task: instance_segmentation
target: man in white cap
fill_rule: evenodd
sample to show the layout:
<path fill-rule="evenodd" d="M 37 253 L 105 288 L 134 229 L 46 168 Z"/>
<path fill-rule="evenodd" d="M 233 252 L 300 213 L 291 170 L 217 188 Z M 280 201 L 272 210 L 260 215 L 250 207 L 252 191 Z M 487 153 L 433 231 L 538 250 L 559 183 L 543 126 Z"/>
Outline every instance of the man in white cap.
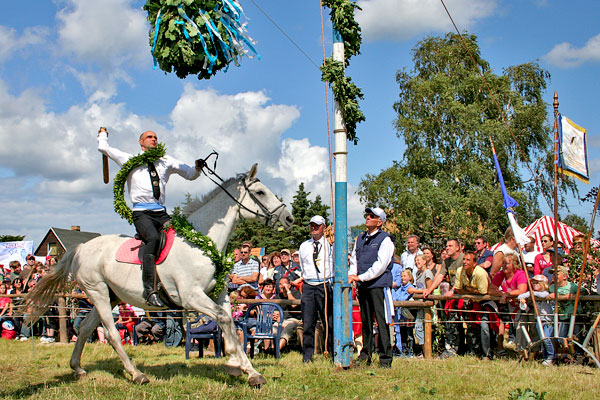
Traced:
<path fill-rule="evenodd" d="M 314 351 L 314 341 L 317 318 L 319 318 L 327 332 L 327 343 L 326 347 L 330 354 L 333 354 L 333 296 L 331 283 L 333 278 L 333 264 L 334 256 L 332 247 L 329 242 L 324 236 L 326 221 L 322 216 L 316 215 L 310 219 L 310 230 L 312 238 L 302 243 L 299 250 L 300 263 L 303 274 L 303 290 L 301 298 L 301 309 L 303 324 L 303 362 L 311 362 Z"/>
<path fill-rule="evenodd" d="M 380 230 L 386 219 L 386 214 L 380 207 L 365 209 L 365 224 L 368 229 L 357 237 L 351 258 L 348 279 L 350 284 L 355 283 L 357 287 L 357 294 L 359 302 L 362 322 L 363 348 L 358 358 L 358 362 L 365 362 L 370 366 L 373 346 L 373 316 L 375 316 L 379 329 L 381 344 L 379 351 L 381 367 L 390 368 L 392 361 L 392 349 L 389 330 L 385 314 L 385 298 L 384 289 L 392 287 L 392 276 L 391 271 L 393 264 L 394 244 L 389 234 Z"/>

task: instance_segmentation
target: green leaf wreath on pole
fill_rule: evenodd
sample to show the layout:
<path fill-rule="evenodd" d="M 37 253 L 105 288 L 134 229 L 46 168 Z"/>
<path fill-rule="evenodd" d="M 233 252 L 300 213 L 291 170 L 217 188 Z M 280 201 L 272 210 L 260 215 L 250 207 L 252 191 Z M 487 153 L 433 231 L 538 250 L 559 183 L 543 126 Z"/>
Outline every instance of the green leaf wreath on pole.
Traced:
<path fill-rule="evenodd" d="M 344 43 L 344 63 L 335 60 L 331 57 L 327 58 L 325 62 L 321 67 L 322 75 L 322 80 L 331 84 L 335 100 L 340 104 L 340 108 L 346 127 L 347 139 L 357 145 L 356 125 L 366 119 L 359 107 L 358 100 L 363 98 L 362 91 L 345 75 L 344 68 L 348 66 L 350 57 L 360 53 L 361 38 L 360 27 L 354 18 L 354 11 L 361 8 L 351 0 L 322 0 L 322 6 L 331 8 L 330 16 L 335 28 L 340 34 Z"/>

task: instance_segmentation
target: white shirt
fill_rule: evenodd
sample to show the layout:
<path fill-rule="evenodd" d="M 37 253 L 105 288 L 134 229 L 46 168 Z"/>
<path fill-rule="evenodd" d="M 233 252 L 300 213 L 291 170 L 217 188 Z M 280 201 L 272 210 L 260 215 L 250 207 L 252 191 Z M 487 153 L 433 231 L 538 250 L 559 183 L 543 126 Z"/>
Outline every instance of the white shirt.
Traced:
<path fill-rule="evenodd" d="M 502 252 L 504 256 L 511 254 L 519 255 L 517 254 L 519 254 L 517 250 L 515 249 L 511 249 L 508 245 L 504 243 L 494 251 L 494 255 L 499 252 Z"/>
<path fill-rule="evenodd" d="M 326 279 L 333 278 L 334 274 L 333 271 L 334 259 L 333 248 L 323 235 L 319 240 L 320 245 L 317 260 L 318 267 L 320 272 L 319 273 L 315 267 L 313 258 L 314 244 L 314 239 L 310 239 L 302 243 L 299 249 L 299 259 L 304 282 L 312 286 L 319 285 Z"/>
<path fill-rule="evenodd" d="M 392 261 L 394 253 L 395 247 L 390 237 L 388 235 L 382 242 L 378 250 L 377 259 L 369 269 L 364 273 L 358 276 L 360 280 L 364 282 L 372 280 L 382 275 L 385 271 L 387 267 Z M 356 241 L 353 249 L 350 262 L 349 275 L 357 275 L 356 245 Z M 367 236 L 374 236 L 379 230 L 375 230 L 374 232 Z"/>
<path fill-rule="evenodd" d="M 406 269 L 410 268 L 412 273 L 415 277 L 418 270 L 415 263 L 415 259 L 416 255 L 423 254 L 423 252 L 418 248 L 416 253 L 412 253 L 408 250 L 404 251 L 401 255 L 401 265 L 402 265 L 404 269 Z"/>
<path fill-rule="evenodd" d="M 136 207 L 136 203 L 157 203 L 164 206 L 166 198 L 166 184 L 171 174 L 176 173 L 184 178 L 188 180 L 194 180 L 200 176 L 200 172 L 194 167 L 189 166 L 169 156 L 165 156 L 154 162 L 160 181 L 160 197 L 157 201 L 153 195 L 152 183 L 150 177 L 147 166 L 141 166 L 132 170 L 127 178 L 127 186 L 130 200 L 134 204 L 133 211 L 137 211 L 147 209 L 140 206 Z M 98 134 L 98 151 L 110 158 L 121 166 L 133 156 L 108 145 L 107 133 L 103 131 Z"/>

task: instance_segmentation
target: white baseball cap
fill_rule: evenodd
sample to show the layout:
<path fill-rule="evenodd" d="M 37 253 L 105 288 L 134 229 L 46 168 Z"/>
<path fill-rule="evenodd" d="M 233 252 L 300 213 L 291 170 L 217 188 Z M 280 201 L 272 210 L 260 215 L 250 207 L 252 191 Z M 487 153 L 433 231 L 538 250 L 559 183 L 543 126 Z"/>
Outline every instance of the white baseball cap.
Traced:
<path fill-rule="evenodd" d="M 378 207 L 374 207 L 376 208 L 367 208 L 365 209 L 365 213 L 371 213 L 379 217 L 384 224 L 386 220 L 386 215 L 384 211 L 380 208 Z"/>
<path fill-rule="evenodd" d="M 325 225 L 326 223 L 325 219 L 321 216 L 319 215 L 315 215 L 317 216 L 313 216 L 310 220 L 310 223 L 314 223 L 318 225 Z"/>

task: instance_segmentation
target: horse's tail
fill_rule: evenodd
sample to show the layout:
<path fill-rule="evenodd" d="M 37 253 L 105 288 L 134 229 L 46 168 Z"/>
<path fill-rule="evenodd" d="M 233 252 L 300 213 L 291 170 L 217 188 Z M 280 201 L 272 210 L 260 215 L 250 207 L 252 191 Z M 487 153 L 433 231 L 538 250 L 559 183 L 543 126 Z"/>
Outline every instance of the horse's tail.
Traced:
<path fill-rule="evenodd" d="M 68 251 L 54 267 L 46 274 L 39 281 L 32 291 L 27 293 L 25 297 L 25 305 L 27 309 L 28 316 L 25 323 L 29 324 L 35 322 L 44 314 L 53 303 L 55 299 L 60 292 L 65 292 L 68 288 L 69 279 L 72 271 L 71 267 L 74 259 L 78 252 L 79 245 Z"/>

